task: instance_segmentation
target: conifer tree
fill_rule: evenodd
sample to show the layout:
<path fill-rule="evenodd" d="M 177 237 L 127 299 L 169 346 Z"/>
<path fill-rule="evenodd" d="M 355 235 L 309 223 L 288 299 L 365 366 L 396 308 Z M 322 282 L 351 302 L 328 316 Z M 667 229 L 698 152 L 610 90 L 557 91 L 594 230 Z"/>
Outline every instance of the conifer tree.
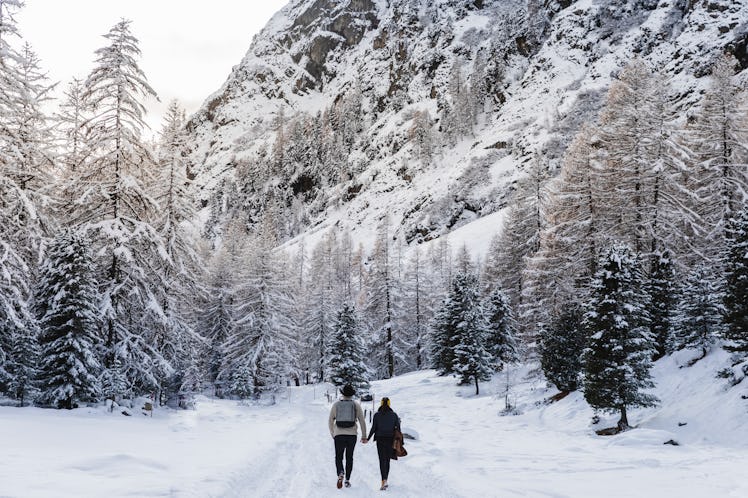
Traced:
<path fill-rule="evenodd" d="M 38 364 L 40 356 L 38 340 L 38 330 L 36 323 L 32 321 L 22 328 L 14 330 L 11 337 L 11 349 L 10 354 L 11 360 L 6 367 L 8 374 L 8 393 L 19 402 L 19 406 L 23 407 L 26 403 L 35 399 L 38 394 Z"/>
<path fill-rule="evenodd" d="M 586 344 L 586 332 L 582 324 L 583 312 L 581 306 L 569 304 L 553 315 L 548 328 L 542 332 L 540 339 L 540 356 L 541 366 L 547 379 L 563 392 L 569 392 L 577 390 L 579 386 L 583 365 L 581 356 Z"/>
<path fill-rule="evenodd" d="M 96 65 L 84 83 L 83 99 L 93 110 L 88 140 L 91 149 L 90 158 L 76 176 L 72 197 L 76 203 L 68 216 L 71 223 L 86 234 L 92 245 L 103 304 L 99 312 L 104 324 L 105 367 L 111 369 L 117 355 L 122 364 L 121 372 L 127 376 L 128 384 L 139 390 L 159 390 L 164 380 L 172 371 L 165 348 L 172 342 L 163 335 L 169 328 L 169 320 L 162 307 L 170 283 L 164 271 L 168 259 L 163 239 L 153 224 L 157 206 L 148 190 L 154 160 L 140 137 L 145 109 L 141 99 L 156 96 L 137 63 L 140 52 L 137 39 L 130 33 L 130 21 L 121 20 L 105 36 L 110 45 L 96 50 Z"/>
<path fill-rule="evenodd" d="M 231 336 L 227 337 L 224 349 L 227 361 L 233 372 L 249 370 L 255 395 L 275 389 L 286 379 L 298 375 L 296 354 L 298 348 L 295 338 L 295 324 L 291 321 L 292 311 L 286 260 L 276 250 L 277 240 L 266 218 L 257 236 L 249 240 L 249 249 L 247 270 L 238 289 L 240 302 L 235 330 Z"/>
<path fill-rule="evenodd" d="M 629 429 L 627 408 L 654 406 L 658 399 L 642 391 L 654 387 L 650 374 L 653 345 L 646 308 L 646 295 L 639 261 L 625 245 L 614 245 L 601 258 L 584 319 L 584 324 L 589 336 L 588 345 L 584 352 L 584 397 L 593 408 L 613 412 L 620 411 L 619 430 Z"/>
<path fill-rule="evenodd" d="M 482 361 L 485 351 L 487 321 L 479 300 L 477 276 L 470 273 L 457 273 L 454 278 L 448 295 L 437 310 L 431 336 L 431 351 L 432 366 L 442 375 L 460 373 L 457 368 L 470 370 L 468 376 L 477 372 L 479 381 L 483 375 Z M 467 366 L 469 358 L 475 358 L 476 361 Z M 458 361 L 458 348 L 460 348 L 460 357 Z"/>
<path fill-rule="evenodd" d="M 390 232 L 389 220 L 387 217 L 379 226 L 377 230 L 377 236 L 367 275 L 365 311 L 371 328 L 374 368 L 384 378 L 389 378 L 394 375 L 397 343 L 399 340 L 397 336 L 400 332 L 397 321 L 396 302 L 400 299 L 397 295 L 398 284 L 394 268 Z"/>
<path fill-rule="evenodd" d="M 403 335 L 407 335 L 406 341 L 410 347 L 410 351 L 406 355 L 406 361 L 412 369 L 419 370 L 426 367 L 428 324 L 432 317 L 433 313 L 431 302 L 431 290 L 420 248 L 416 247 L 412 252 L 404 277 L 403 288 L 403 295 L 404 303 L 402 315 Z"/>
<path fill-rule="evenodd" d="M 92 402 L 97 400 L 99 395 L 99 383 L 100 363 L 95 346 L 100 341 L 97 311 L 97 285 L 94 279 L 93 261 L 88 248 L 80 235 L 70 232 L 65 232 L 57 237 L 48 248 L 45 260 L 40 271 L 40 280 L 36 288 L 35 307 L 41 331 L 39 340 L 41 352 L 40 375 L 41 403 L 72 410 L 79 402 Z"/>
<path fill-rule="evenodd" d="M 457 329 L 456 344 L 454 350 L 454 359 L 452 369 L 460 377 L 460 384 L 468 384 L 473 381 L 476 389 L 475 394 L 479 395 L 479 381 L 489 380 L 496 367 L 495 358 L 485 349 L 488 332 L 488 326 L 483 309 L 479 305 L 468 310 L 463 316 L 463 321 L 458 324 Z"/>
<path fill-rule="evenodd" d="M 352 385 L 357 392 L 367 392 L 370 386 L 369 381 L 370 373 L 365 361 L 365 351 L 359 328 L 357 324 L 354 307 L 346 303 L 337 314 L 332 336 L 327 367 L 329 381 L 335 385 L 341 387 L 347 384 Z"/>
<path fill-rule="evenodd" d="M 700 349 L 702 354 L 697 360 L 703 358 L 709 352 L 714 342 L 721 334 L 723 330 L 723 319 L 724 311 L 722 285 L 715 277 L 710 266 L 703 263 L 694 267 L 689 273 L 678 294 L 678 301 L 674 307 L 672 319 L 672 336 L 667 346 L 670 351 L 680 350 L 686 348 Z"/>
<path fill-rule="evenodd" d="M 726 340 L 725 349 L 736 354 L 743 359 L 748 359 L 748 208 L 743 208 L 731 221 L 728 227 L 728 241 L 726 261 L 726 280 L 724 298 L 725 313 L 724 318 L 725 325 L 724 336 Z"/>
<path fill-rule="evenodd" d="M 672 330 L 671 322 L 675 304 L 675 278 L 672 257 L 668 251 L 653 253 L 647 288 L 650 299 L 648 307 L 648 312 L 651 321 L 650 327 L 655 343 L 656 352 L 653 361 L 662 358 L 667 352 Z"/>
<path fill-rule="evenodd" d="M 699 182 L 696 192 L 700 201 L 696 207 L 702 217 L 705 249 L 712 258 L 719 258 L 720 244 L 714 244 L 714 240 L 725 241 L 728 220 L 743 207 L 748 189 L 748 173 L 744 165 L 748 162 L 748 119 L 746 115 L 748 100 L 745 93 L 734 79 L 736 61 L 732 56 L 724 55 L 717 60 L 713 66 L 709 85 L 702 100 L 694 123 L 690 128 L 689 140 L 695 153 L 696 173 Z"/>
<path fill-rule="evenodd" d="M 487 320 L 487 328 L 485 340 L 485 346 L 491 357 L 494 368 L 497 372 L 503 370 L 505 364 L 518 361 L 520 357 L 519 345 L 516 336 L 516 325 L 508 297 L 498 286 L 485 298 L 482 304 Z"/>

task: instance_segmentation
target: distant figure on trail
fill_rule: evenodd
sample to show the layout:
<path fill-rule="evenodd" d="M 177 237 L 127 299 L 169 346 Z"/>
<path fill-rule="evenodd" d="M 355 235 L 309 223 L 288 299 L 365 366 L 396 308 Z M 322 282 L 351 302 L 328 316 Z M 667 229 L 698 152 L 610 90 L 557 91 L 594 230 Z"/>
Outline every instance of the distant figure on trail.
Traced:
<path fill-rule="evenodd" d="M 357 440 L 358 430 L 356 422 L 361 426 L 362 443 L 366 445 L 366 423 L 363 411 L 359 403 L 351 399 L 355 392 L 351 384 L 346 384 L 341 391 L 342 398 L 333 404 L 330 411 L 328 424 L 331 435 L 334 439 L 335 453 L 335 460 L 337 475 L 337 489 L 342 488 L 344 478 L 346 487 L 350 487 L 350 479 L 353 463 L 353 454 Z M 344 453 L 346 461 L 344 474 L 343 465 L 343 459 Z"/>
<path fill-rule="evenodd" d="M 395 430 L 400 430 L 400 419 L 390 406 L 390 398 L 384 397 L 381 401 L 379 409 L 374 415 L 371 428 L 367 440 L 374 436 L 378 452 L 380 471 L 382 481 L 380 490 L 386 490 L 388 486 L 387 482 L 390 468 L 390 459 L 397 459 L 393 449 Z"/>

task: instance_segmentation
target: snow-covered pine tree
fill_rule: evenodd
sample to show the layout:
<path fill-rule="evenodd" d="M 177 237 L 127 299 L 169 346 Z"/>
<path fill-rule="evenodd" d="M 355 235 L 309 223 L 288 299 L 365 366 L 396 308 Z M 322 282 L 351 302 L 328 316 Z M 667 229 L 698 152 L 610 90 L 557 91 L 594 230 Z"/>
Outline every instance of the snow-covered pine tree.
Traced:
<path fill-rule="evenodd" d="M 133 394 L 132 389 L 132 383 L 128 381 L 127 374 L 125 370 L 125 363 L 122 359 L 125 353 L 115 349 L 110 355 L 110 361 L 108 365 L 104 365 L 99 381 L 101 388 L 101 395 L 107 400 L 111 401 L 110 409 L 114 409 L 114 403 Z"/>
<path fill-rule="evenodd" d="M 742 360 L 748 359 L 748 208 L 742 208 L 729 223 L 727 232 L 728 238 L 727 255 L 725 259 L 726 275 L 724 302 L 725 311 L 724 316 L 725 328 L 723 334 L 726 340 L 725 349 L 736 354 Z"/>
<path fill-rule="evenodd" d="M 647 312 L 647 298 L 639 260 L 626 245 L 615 244 L 606 251 L 600 261 L 584 317 L 584 325 L 589 335 L 588 345 L 584 352 L 584 397 L 594 409 L 612 412 L 620 411 L 619 430 L 629 429 L 627 408 L 653 406 L 658 402 L 657 397 L 642 391 L 654 387 L 650 374 L 653 345 Z"/>
<path fill-rule="evenodd" d="M 3 276 L 0 280 L 0 390 L 7 392 L 9 375 L 13 362 L 13 348 L 16 334 L 28 327 L 35 327 L 35 320 L 30 310 L 29 298 L 28 277 L 30 273 L 24 261 L 8 243 L 0 238 L 0 272 Z M 5 230 L 13 226 L 9 223 L 5 224 L 6 218 L 4 211 L 0 211 L 0 232 L 4 235 Z M 4 179 L 0 176 L 0 187 L 8 186 Z M 21 195 L 19 189 L 11 188 L 11 193 Z M 0 192 L 5 194 L 7 190 Z"/>
<path fill-rule="evenodd" d="M 724 311 L 722 285 L 721 278 L 714 275 L 711 265 L 703 263 L 692 268 L 682 285 L 678 294 L 672 317 L 672 336 L 668 344 L 668 351 L 674 351 L 686 348 L 692 348 L 701 350 L 701 355 L 696 361 L 706 356 L 723 330 L 723 319 Z"/>
<path fill-rule="evenodd" d="M 162 236 L 153 225 L 157 206 L 148 190 L 150 174 L 155 162 L 140 136 L 145 108 L 140 99 L 155 96 L 137 62 L 140 52 L 137 39 L 130 33 L 130 21 L 121 20 L 105 36 L 110 44 L 96 51 L 96 65 L 84 83 L 84 100 L 93 110 L 88 141 L 91 148 L 90 159 L 67 183 L 74 184 L 74 207 L 68 215 L 69 220 L 91 240 L 103 304 L 100 313 L 104 329 L 105 367 L 113 368 L 114 359 L 118 355 L 129 384 L 140 390 L 157 390 L 172 368 L 159 349 L 170 342 L 157 336 L 170 325 L 162 307 L 169 282 L 164 270 L 168 258 Z"/>
<path fill-rule="evenodd" d="M 88 247 L 80 235 L 67 230 L 55 238 L 47 248 L 45 260 L 41 266 L 39 281 L 36 286 L 35 307 L 40 329 L 40 339 L 41 361 L 39 366 L 40 392 L 39 401 L 43 404 L 71 410 L 80 402 L 93 402 L 99 398 L 99 376 L 101 367 L 96 348 L 100 340 L 99 333 L 97 284 L 94 279 L 93 261 Z"/>
<path fill-rule="evenodd" d="M 40 357 L 38 338 L 39 331 L 35 321 L 30 321 L 22 328 L 16 329 L 12 335 L 11 352 L 11 359 L 6 368 L 8 375 L 8 392 L 12 398 L 17 399 L 21 408 L 25 403 L 34 400 L 38 394 L 38 365 Z"/>
<path fill-rule="evenodd" d="M 458 273 L 454 276 L 449 293 L 436 312 L 431 334 L 430 348 L 432 367 L 436 369 L 440 376 L 455 373 L 456 349 L 464 334 L 466 343 L 473 344 L 471 337 L 477 334 L 485 334 L 487 325 L 484 314 L 475 314 L 475 309 L 483 313 L 480 305 L 480 301 L 477 277 L 473 274 L 467 273 Z M 485 348 L 485 337 L 481 337 L 480 345 Z"/>
<path fill-rule="evenodd" d="M 516 324 L 508 296 L 497 286 L 482 302 L 482 307 L 485 312 L 487 321 L 487 327 L 485 341 L 485 347 L 491 356 L 494 370 L 498 372 L 503 370 L 505 364 L 518 361 L 520 357 L 520 350 L 517 338 Z"/>
<path fill-rule="evenodd" d="M 539 347 L 541 366 L 548 381 L 552 383 L 562 392 L 570 392 L 578 389 L 583 368 L 582 355 L 587 339 L 585 330 L 582 323 L 583 313 L 581 306 L 569 303 L 551 316 L 551 321 L 547 329 L 541 333 Z"/>
<path fill-rule="evenodd" d="M 327 364 L 328 380 L 336 386 L 342 387 L 347 384 L 352 385 L 357 392 L 361 393 L 369 391 L 370 372 L 365 362 L 366 352 L 361 336 L 361 332 L 357 323 L 355 308 L 346 302 L 337 314 L 332 334 L 329 350 L 329 358 Z"/>
<path fill-rule="evenodd" d="M 453 371 L 460 377 L 460 384 L 467 384 L 474 382 L 476 395 L 479 395 L 479 381 L 489 380 L 496 367 L 495 358 L 486 349 L 486 341 L 488 333 L 488 325 L 484 311 L 478 302 L 466 311 L 461 322 L 457 324 L 457 330 L 456 343 L 454 349 Z"/>
<path fill-rule="evenodd" d="M 656 351 L 653 360 L 661 359 L 668 351 L 668 347 L 672 330 L 671 321 L 676 302 L 674 265 L 669 251 L 652 253 L 650 271 L 647 283 L 647 291 L 650 299 L 648 305 L 648 312 L 650 319 L 650 328 L 655 344 Z"/>

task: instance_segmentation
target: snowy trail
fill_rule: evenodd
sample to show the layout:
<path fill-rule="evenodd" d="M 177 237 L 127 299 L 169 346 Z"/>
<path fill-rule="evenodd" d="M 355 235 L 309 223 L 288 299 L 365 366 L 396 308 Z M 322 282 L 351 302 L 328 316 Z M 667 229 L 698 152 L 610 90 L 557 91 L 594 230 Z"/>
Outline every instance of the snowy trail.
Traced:
<path fill-rule="evenodd" d="M 375 443 L 371 441 L 367 444 L 357 443 L 354 453 L 354 466 L 351 478 L 352 488 L 336 489 L 333 442 L 326 427 L 330 406 L 321 396 L 314 400 L 314 391 L 308 388 L 292 389 L 292 401 L 288 409 L 293 420 L 298 420 L 298 424 L 288 428 L 287 436 L 276 444 L 270 454 L 247 463 L 246 470 L 237 472 L 230 478 L 225 490 L 215 497 L 233 498 L 244 497 L 326 497 L 332 494 L 351 497 L 362 497 L 383 496 L 379 489 L 380 477 Z M 406 496 L 455 497 L 461 495 L 428 470 L 410 467 L 406 458 L 391 462 L 390 486 L 386 496 Z"/>

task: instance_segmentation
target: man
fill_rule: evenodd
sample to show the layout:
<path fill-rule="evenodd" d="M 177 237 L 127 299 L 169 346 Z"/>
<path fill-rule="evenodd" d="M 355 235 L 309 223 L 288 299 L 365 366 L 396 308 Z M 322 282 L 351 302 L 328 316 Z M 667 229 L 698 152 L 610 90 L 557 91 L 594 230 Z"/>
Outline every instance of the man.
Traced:
<path fill-rule="evenodd" d="M 350 479 L 353 463 L 353 455 L 358 435 L 358 428 L 355 423 L 361 428 L 362 440 L 363 445 L 367 443 L 366 434 L 366 423 L 363 411 L 359 403 L 351 398 L 356 393 L 351 385 L 347 383 L 341 391 L 342 398 L 334 403 L 331 408 L 328 422 L 330 433 L 334 440 L 335 450 L 335 460 L 337 475 L 337 489 L 342 488 L 344 478 L 346 487 L 350 487 Z M 345 474 L 343 468 L 343 457 L 345 453 Z"/>

